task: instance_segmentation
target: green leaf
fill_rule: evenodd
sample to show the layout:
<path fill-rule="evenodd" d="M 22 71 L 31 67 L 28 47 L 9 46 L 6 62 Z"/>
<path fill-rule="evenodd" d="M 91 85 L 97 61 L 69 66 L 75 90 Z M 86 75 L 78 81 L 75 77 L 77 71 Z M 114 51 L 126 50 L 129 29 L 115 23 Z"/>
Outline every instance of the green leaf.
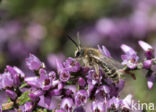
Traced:
<path fill-rule="evenodd" d="M 72 83 L 72 81 L 67 81 L 67 83 L 66 81 L 67 85 L 71 85 Z"/>
<path fill-rule="evenodd" d="M 7 96 L 8 102 L 8 103 L 11 102 L 11 99 L 8 97 Z"/>
<path fill-rule="evenodd" d="M 43 109 L 39 108 L 35 111 L 32 112 L 48 112 L 47 109 Z"/>
<path fill-rule="evenodd" d="M 80 87 L 77 83 L 77 90 L 81 89 L 80 88 Z"/>
<path fill-rule="evenodd" d="M 27 91 L 25 92 L 19 97 L 18 98 L 16 101 L 16 102 L 18 105 L 22 105 L 29 101 L 31 101 L 28 95 L 29 95 L 29 93 L 31 92 Z"/>
<path fill-rule="evenodd" d="M 27 85 L 27 83 L 23 83 L 20 87 L 20 89 L 26 87 Z"/>
<path fill-rule="evenodd" d="M 44 109 L 43 112 L 48 112 L 47 109 Z"/>

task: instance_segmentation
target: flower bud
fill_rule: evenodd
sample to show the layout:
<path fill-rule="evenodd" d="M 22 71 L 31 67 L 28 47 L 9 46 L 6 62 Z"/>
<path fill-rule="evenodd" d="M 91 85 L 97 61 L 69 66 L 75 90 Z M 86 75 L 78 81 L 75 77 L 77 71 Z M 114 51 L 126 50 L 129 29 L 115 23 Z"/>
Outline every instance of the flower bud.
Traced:
<path fill-rule="evenodd" d="M 145 60 L 143 63 L 143 67 L 146 69 L 150 69 L 150 68 L 152 65 L 152 60 Z"/>
<path fill-rule="evenodd" d="M 27 67 L 31 70 L 39 70 L 39 69 L 42 65 L 41 61 L 34 55 L 32 54 L 31 53 L 27 59 L 26 57 L 26 61 L 25 59 Z"/>
<path fill-rule="evenodd" d="M 79 86 L 83 86 L 81 87 L 85 86 L 86 83 L 84 79 L 80 77 L 78 80 L 78 81 Z"/>
<path fill-rule="evenodd" d="M 17 95 L 14 91 L 7 89 L 5 91 L 9 98 L 12 98 L 10 99 L 15 100 L 17 96 Z"/>
<path fill-rule="evenodd" d="M 145 42 L 140 40 L 139 42 L 138 42 L 141 47 L 145 52 L 146 58 L 149 59 L 153 58 L 153 50 L 152 46 Z"/>

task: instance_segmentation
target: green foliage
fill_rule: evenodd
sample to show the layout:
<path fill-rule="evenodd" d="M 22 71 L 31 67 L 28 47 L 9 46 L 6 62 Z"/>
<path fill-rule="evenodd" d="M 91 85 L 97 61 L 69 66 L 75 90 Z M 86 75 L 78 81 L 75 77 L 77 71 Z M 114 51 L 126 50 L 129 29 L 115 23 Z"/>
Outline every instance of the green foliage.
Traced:
<path fill-rule="evenodd" d="M 24 83 L 20 86 L 20 89 L 26 87 L 27 85 L 28 84 Z"/>
<path fill-rule="evenodd" d="M 18 105 L 22 105 L 29 101 L 30 101 L 30 99 L 28 95 L 29 95 L 29 91 L 24 92 L 20 97 L 19 96 L 16 102 Z"/>
<path fill-rule="evenodd" d="M 8 103 L 11 102 L 11 99 L 8 97 L 7 96 L 8 102 Z"/>
<path fill-rule="evenodd" d="M 39 109 L 35 109 L 37 110 L 32 112 L 48 112 L 48 110 L 46 109 L 37 108 Z"/>

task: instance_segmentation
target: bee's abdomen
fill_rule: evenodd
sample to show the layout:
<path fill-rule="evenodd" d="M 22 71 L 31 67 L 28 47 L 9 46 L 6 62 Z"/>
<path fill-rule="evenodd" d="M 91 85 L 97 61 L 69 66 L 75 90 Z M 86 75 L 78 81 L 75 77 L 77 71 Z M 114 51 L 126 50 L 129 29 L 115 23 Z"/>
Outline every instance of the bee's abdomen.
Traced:
<path fill-rule="evenodd" d="M 108 77 L 114 80 L 114 81 L 118 81 L 119 80 L 119 76 L 116 69 L 114 67 L 110 66 L 103 62 L 98 61 L 98 62 L 101 66 L 106 76 L 107 77 Z"/>
<path fill-rule="evenodd" d="M 100 66 L 103 70 L 105 74 L 105 76 L 111 79 L 115 82 L 118 82 L 120 77 L 120 76 L 117 71 L 118 71 L 118 66 L 117 66 L 111 62 L 113 61 L 111 60 L 110 59 L 105 57 L 101 58 L 94 56 L 92 56 L 91 60 L 92 58 L 91 62 L 93 62 L 94 64 L 94 62 Z"/>

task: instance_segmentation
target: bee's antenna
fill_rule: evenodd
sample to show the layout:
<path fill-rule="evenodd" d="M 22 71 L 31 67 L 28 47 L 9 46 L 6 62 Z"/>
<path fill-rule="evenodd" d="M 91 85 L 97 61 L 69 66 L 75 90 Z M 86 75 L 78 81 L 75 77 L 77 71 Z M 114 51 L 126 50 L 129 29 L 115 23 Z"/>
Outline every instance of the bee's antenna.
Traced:
<path fill-rule="evenodd" d="M 65 34 L 68 38 L 68 39 L 72 41 L 77 48 L 79 49 L 79 45 L 67 34 Z"/>

